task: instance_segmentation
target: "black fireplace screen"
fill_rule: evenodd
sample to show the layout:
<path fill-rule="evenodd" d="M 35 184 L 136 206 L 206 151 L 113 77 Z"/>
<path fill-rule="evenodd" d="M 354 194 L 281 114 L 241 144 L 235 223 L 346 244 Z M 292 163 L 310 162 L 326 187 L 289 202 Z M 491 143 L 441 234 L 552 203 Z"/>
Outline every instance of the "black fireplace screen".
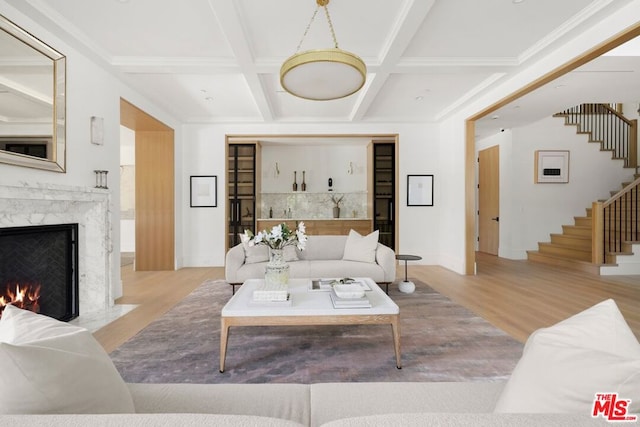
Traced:
<path fill-rule="evenodd" d="M 78 224 L 52 225 L 0 228 L 0 311 L 4 303 L 11 303 L 66 322 L 79 315 L 78 289 L 78 253 L 77 242 Z"/>

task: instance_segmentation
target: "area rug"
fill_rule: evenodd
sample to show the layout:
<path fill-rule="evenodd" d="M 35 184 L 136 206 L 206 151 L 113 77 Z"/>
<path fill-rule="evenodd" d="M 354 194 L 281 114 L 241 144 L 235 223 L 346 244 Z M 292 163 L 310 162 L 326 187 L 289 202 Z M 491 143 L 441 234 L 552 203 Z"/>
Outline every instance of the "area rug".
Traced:
<path fill-rule="evenodd" d="M 391 327 L 386 325 L 254 327 L 231 327 L 229 336 L 225 372 L 219 373 L 220 311 L 231 296 L 231 287 L 222 281 L 206 281 L 176 306 L 111 353 L 111 357 L 125 381 L 136 383 L 292 383 L 391 381 L 497 381 L 507 379 L 522 353 L 523 345 L 473 313 L 430 288 L 427 284 L 416 282 L 416 291 L 411 294 L 400 293 L 395 285 L 390 286 L 389 295 L 400 307 L 401 325 L 402 369 L 396 369 Z"/>

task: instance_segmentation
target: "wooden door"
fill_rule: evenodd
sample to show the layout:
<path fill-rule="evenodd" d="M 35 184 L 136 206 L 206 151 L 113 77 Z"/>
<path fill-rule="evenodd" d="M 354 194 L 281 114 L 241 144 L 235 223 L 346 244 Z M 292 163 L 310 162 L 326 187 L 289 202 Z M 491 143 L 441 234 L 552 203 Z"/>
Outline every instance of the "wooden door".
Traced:
<path fill-rule="evenodd" d="M 499 147 L 498 145 L 479 151 L 478 206 L 479 241 L 478 248 L 479 251 L 494 255 L 498 255 L 499 243 Z"/>
<path fill-rule="evenodd" d="M 136 248 L 135 267 L 136 271 L 175 270 L 174 253 L 175 240 L 174 199 L 174 144 L 173 131 L 137 131 L 135 140 L 136 170 L 135 212 L 136 224 Z"/>

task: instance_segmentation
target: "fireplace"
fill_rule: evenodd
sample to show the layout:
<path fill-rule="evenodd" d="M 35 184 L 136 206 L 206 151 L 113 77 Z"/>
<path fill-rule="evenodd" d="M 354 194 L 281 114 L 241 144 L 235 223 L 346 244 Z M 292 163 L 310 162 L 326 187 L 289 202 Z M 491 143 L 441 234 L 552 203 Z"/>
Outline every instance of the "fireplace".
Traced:
<path fill-rule="evenodd" d="M 4 305 L 8 303 L 64 321 L 71 320 L 79 315 L 78 281 L 78 224 L 57 224 L 0 228 L 0 316 Z"/>

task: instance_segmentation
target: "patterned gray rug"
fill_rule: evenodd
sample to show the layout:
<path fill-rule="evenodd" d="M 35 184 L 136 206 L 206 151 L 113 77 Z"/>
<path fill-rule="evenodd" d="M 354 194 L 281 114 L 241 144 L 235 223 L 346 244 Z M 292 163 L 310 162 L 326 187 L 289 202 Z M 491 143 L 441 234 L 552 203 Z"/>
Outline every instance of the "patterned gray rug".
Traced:
<path fill-rule="evenodd" d="M 395 285 L 390 286 L 389 295 L 400 306 L 401 322 L 402 369 L 396 369 L 391 328 L 387 325 L 273 327 L 231 327 L 224 374 L 219 372 L 220 311 L 231 295 L 230 287 L 222 281 L 206 281 L 176 306 L 110 354 L 118 370 L 126 382 L 161 383 L 291 383 L 390 381 L 492 381 L 507 379 L 522 353 L 523 345 L 492 325 L 418 281 L 414 294 L 401 294 Z"/>

